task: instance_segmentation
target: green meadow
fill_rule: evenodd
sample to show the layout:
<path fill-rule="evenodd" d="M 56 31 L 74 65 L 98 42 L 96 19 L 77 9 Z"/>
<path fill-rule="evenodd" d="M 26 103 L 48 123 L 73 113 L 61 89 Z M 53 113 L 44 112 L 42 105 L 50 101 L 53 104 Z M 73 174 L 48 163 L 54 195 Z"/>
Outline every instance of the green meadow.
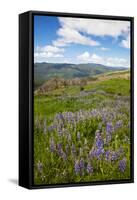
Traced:
<path fill-rule="evenodd" d="M 130 78 L 129 71 L 122 71 L 120 72 L 113 72 L 97 75 L 85 82 L 75 82 L 75 84 L 66 84 L 66 82 L 58 84 L 60 82 L 60 78 L 56 80 L 56 87 L 49 88 L 44 90 L 44 88 L 41 89 L 37 88 L 34 92 L 34 183 L 37 185 L 46 184 L 69 183 L 86 182 L 99 181 L 130 179 Z"/>

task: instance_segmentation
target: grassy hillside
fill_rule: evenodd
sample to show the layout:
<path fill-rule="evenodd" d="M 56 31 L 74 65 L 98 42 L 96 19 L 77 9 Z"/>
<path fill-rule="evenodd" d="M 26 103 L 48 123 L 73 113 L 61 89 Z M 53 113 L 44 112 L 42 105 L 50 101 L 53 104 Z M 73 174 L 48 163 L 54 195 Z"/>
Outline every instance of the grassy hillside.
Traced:
<path fill-rule="evenodd" d="M 130 179 L 130 80 L 129 71 L 122 72 L 107 73 L 102 75 L 97 75 L 95 79 L 89 79 L 82 87 L 78 84 L 74 85 L 69 85 L 50 90 L 41 94 L 35 92 L 34 101 L 34 180 L 35 184 L 52 184 L 57 183 L 80 182 L 126 179 Z"/>
<path fill-rule="evenodd" d="M 58 77 L 67 79 L 71 79 L 77 77 L 81 78 L 84 77 L 90 77 L 94 75 L 101 74 L 107 72 L 111 72 L 117 70 L 125 70 L 125 68 L 117 67 L 118 68 L 103 66 L 105 65 L 91 63 L 87 64 L 78 64 L 56 63 L 35 63 L 34 68 L 34 78 L 35 82 L 34 83 L 35 88 L 36 88 L 42 84 L 43 84 L 45 80 L 49 80 L 51 78 Z"/>

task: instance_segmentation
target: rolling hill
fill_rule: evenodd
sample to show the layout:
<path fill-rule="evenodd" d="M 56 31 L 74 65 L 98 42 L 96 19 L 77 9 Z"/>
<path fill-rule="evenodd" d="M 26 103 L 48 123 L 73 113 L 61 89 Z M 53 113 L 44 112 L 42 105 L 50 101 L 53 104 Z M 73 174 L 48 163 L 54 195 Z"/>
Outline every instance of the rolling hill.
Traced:
<path fill-rule="evenodd" d="M 35 63 L 34 66 L 34 86 L 35 88 L 41 85 L 47 80 L 54 77 L 58 77 L 66 79 L 70 79 L 78 77 L 78 78 L 91 77 L 95 75 L 102 74 L 108 72 L 113 72 L 119 70 L 119 71 L 127 69 L 123 67 L 110 67 L 99 64 L 92 63 L 82 64 L 78 64 L 60 63 L 48 63 L 44 62 L 42 63 Z"/>

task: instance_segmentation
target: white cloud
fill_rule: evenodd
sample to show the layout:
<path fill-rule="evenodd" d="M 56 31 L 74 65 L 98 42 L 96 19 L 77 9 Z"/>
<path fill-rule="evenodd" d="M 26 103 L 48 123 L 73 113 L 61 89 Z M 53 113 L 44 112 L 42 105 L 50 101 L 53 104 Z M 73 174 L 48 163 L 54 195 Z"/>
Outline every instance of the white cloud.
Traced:
<path fill-rule="evenodd" d="M 129 21 L 111 20 L 92 19 L 74 18 L 69 18 L 59 17 L 59 21 L 63 29 L 67 27 L 68 28 L 72 30 L 72 29 L 77 31 L 80 32 L 86 33 L 91 35 L 102 36 L 109 36 L 116 37 L 121 35 L 129 31 L 130 23 Z"/>
<path fill-rule="evenodd" d="M 57 32 L 59 36 L 59 38 L 52 43 L 56 46 L 65 46 L 71 43 L 82 44 L 84 45 L 97 46 L 101 44 L 97 41 L 90 38 L 94 36 L 96 36 L 104 37 L 105 36 L 110 36 L 116 39 L 118 36 L 122 36 L 126 38 L 120 42 L 120 46 L 124 47 L 125 48 L 130 48 L 130 45 L 129 38 L 125 36 L 128 34 L 129 36 L 130 28 L 130 22 L 128 21 L 112 20 L 90 19 L 76 18 L 72 18 L 58 17 L 61 27 Z M 100 50 L 108 50 L 107 48 L 103 48 Z M 90 35 L 90 37 L 89 36 L 86 35 Z"/>
<path fill-rule="evenodd" d="M 55 46 L 49 45 L 45 45 L 47 46 L 38 47 L 40 46 L 36 47 L 35 51 L 38 52 L 43 52 L 50 53 L 48 52 L 55 53 L 64 52 L 64 49 L 63 48 L 59 48 Z"/>
<path fill-rule="evenodd" d="M 99 42 L 93 40 L 89 37 L 85 36 L 81 34 L 76 30 L 68 27 L 64 27 L 60 28 L 57 32 L 57 34 L 62 38 L 58 40 L 58 42 L 62 42 L 64 44 L 62 45 L 67 44 L 68 44 L 72 43 L 85 45 L 96 46 L 100 45 Z M 54 43 L 55 45 L 55 42 Z M 57 43 L 56 44 L 57 46 Z"/>
<path fill-rule="evenodd" d="M 125 39 L 121 41 L 120 46 L 126 48 L 130 48 L 130 35 L 128 33 L 128 35 Z"/>
<path fill-rule="evenodd" d="M 65 38 L 59 38 L 56 40 L 52 41 L 53 45 L 59 47 L 63 47 L 68 46 L 68 45 L 64 39 Z"/>
<path fill-rule="evenodd" d="M 95 54 L 92 54 L 92 55 L 88 52 L 87 51 L 82 54 L 77 56 L 77 59 L 81 62 L 85 62 L 85 63 L 89 62 L 96 63 L 101 63 L 102 62 L 102 58 L 99 56 Z"/>
<path fill-rule="evenodd" d="M 105 57 L 100 56 L 96 54 L 90 54 L 89 52 L 85 52 L 82 54 L 77 56 L 77 60 L 81 63 L 91 63 L 89 62 L 93 63 L 102 64 L 107 66 L 118 67 L 129 67 L 129 63 L 128 60 L 124 59 L 125 58 L 109 57 L 105 58 Z"/>
<path fill-rule="evenodd" d="M 40 47 L 36 47 L 34 55 L 34 58 L 35 62 L 42 62 L 47 61 L 47 58 L 61 58 L 65 56 L 63 54 L 64 50 L 63 48 L 59 48 L 55 46 L 49 45 L 45 45 L 47 46 Z"/>

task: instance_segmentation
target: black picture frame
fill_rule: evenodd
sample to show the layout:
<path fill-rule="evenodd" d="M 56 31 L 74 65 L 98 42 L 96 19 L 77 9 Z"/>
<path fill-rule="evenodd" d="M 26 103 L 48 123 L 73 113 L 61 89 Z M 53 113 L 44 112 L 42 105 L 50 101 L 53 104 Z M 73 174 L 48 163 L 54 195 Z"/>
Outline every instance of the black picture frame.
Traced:
<path fill-rule="evenodd" d="M 97 185 L 110 184 L 133 183 L 134 181 L 134 18 L 132 17 L 117 16 L 113 16 L 85 14 L 64 13 L 56 12 L 30 11 L 29 11 L 19 15 L 19 185 L 26 188 L 31 189 L 49 188 L 58 187 L 82 186 Z M 80 183 L 55 184 L 49 185 L 34 185 L 33 178 L 33 145 L 33 97 L 34 65 L 34 36 L 33 32 L 34 26 L 34 15 L 58 16 L 63 17 L 74 17 L 98 19 L 120 20 L 125 21 L 130 21 L 131 25 L 130 36 L 131 34 L 130 43 L 131 41 L 130 55 L 131 75 L 130 85 L 131 89 L 131 101 L 130 99 L 131 107 L 131 164 L 130 168 L 131 172 L 130 171 L 131 176 L 129 180 L 120 180 L 100 181 Z"/>

